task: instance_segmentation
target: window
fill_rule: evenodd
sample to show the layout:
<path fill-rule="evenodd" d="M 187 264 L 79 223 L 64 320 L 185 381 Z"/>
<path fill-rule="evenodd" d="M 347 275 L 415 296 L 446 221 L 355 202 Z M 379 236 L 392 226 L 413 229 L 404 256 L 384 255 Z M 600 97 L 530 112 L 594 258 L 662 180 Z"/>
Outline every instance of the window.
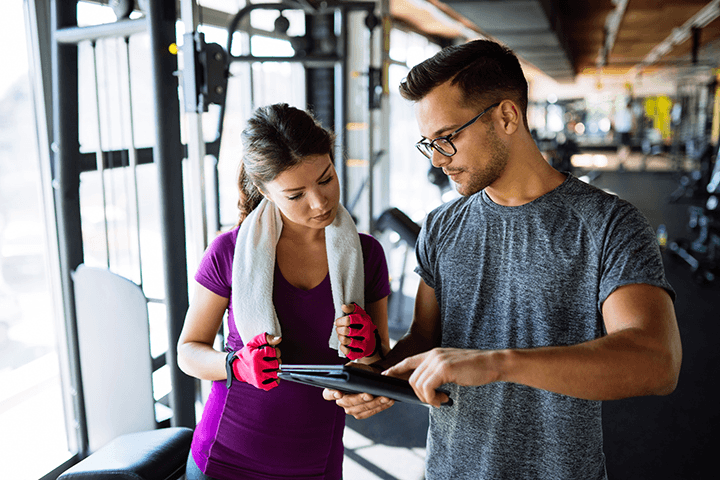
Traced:
<path fill-rule="evenodd" d="M 0 477 L 19 479 L 41 477 L 71 457 L 74 449 L 68 435 L 73 429 L 66 426 L 61 377 L 61 359 L 58 354 L 60 314 L 55 307 L 53 289 L 58 288 L 51 280 L 51 263 L 58 254 L 49 252 L 48 232 L 54 232 L 54 225 L 47 223 L 42 196 L 43 187 L 39 156 L 27 49 L 23 45 L 26 36 L 22 2 L 3 2 L 0 11 L 6 37 L 17 43 L 0 49 L 0 64 L 6 66 L 0 79 L 0 431 L 4 432 L 0 438 Z"/>

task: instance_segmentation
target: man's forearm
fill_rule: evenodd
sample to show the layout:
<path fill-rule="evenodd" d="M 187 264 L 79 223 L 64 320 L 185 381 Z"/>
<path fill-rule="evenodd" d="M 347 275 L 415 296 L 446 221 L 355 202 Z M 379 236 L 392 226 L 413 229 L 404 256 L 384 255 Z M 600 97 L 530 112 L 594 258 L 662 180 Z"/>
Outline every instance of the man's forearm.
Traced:
<path fill-rule="evenodd" d="M 581 398 L 595 400 L 608 400 L 644 395 L 662 395 L 671 393 L 676 387 L 683 353 L 672 301 L 668 293 L 659 287 L 642 284 L 633 284 L 619 288 L 606 299 L 603 306 L 603 314 L 607 335 L 590 341 L 571 346 L 551 347 L 504 352 L 501 379 Z"/>
<path fill-rule="evenodd" d="M 645 395 L 663 395 L 671 393 L 676 387 L 680 358 L 669 349 L 644 343 L 641 332 L 629 329 L 588 342 L 572 346 L 546 347 L 532 349 L 510 350 L 499 352 L 496 358 L 499 380 L 522 384 L 570 396 L 591 400 L 610 400 Z"/>

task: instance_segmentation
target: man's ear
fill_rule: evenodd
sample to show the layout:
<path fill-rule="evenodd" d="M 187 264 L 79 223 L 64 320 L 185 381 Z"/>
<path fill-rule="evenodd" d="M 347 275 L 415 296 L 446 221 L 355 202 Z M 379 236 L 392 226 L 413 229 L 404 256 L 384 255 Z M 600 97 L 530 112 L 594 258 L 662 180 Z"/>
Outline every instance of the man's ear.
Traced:
<path fill-rule="evenodd" d="M 505 100 L 500 104 L 499 108 L 501 115 L 502 127 L 504 132 L 509 135 L 515 132 L 520 127 L 522 120 L 520 109 L 512 100 Z"/>

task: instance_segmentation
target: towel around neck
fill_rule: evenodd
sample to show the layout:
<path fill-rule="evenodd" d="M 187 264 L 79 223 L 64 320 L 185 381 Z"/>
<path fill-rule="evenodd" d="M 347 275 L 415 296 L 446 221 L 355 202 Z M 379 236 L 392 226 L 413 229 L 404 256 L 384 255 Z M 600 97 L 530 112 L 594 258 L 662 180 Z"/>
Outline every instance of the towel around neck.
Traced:
<path fill-rule="evenodd" d="M 273 284 L 276 255 L 276 246 L 280 238 L 283 226 L 279 209 L 270 201 L 263 199 L 256 209 L 243 221 L 238 233 L 233 259 L 231 299 L 236 327 L 244 344 L 257 335 L 264 332 L 274 336 L 282 336 L 281 328 L 273 303 Z M 348 211 L 340 203 L 335 219 L 325 230 L 325 239 L 332 296 L 336 318 L 343 316 L 341 305 L 355 302 L 364 309 L 364 268 L 362 250 L 357 229 Z M 339 341 L 334 327 L 329 334 L 328 346 L 337 350 L 340 356 L 345 356 L 338 350 Z"/>

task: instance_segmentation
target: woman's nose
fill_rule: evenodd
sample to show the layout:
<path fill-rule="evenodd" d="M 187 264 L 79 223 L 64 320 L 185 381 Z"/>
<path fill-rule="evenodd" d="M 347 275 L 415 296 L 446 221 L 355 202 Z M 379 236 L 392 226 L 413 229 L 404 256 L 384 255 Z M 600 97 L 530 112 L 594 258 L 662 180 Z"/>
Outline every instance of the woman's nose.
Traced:
<path fill-rule="evenodd" d="M 316 209 L 323 209 L 327 205 L 328 201 L 328 197 L 319 191 L 313 191 L 310 196 L 310 204 L 311 208 Z"/>

